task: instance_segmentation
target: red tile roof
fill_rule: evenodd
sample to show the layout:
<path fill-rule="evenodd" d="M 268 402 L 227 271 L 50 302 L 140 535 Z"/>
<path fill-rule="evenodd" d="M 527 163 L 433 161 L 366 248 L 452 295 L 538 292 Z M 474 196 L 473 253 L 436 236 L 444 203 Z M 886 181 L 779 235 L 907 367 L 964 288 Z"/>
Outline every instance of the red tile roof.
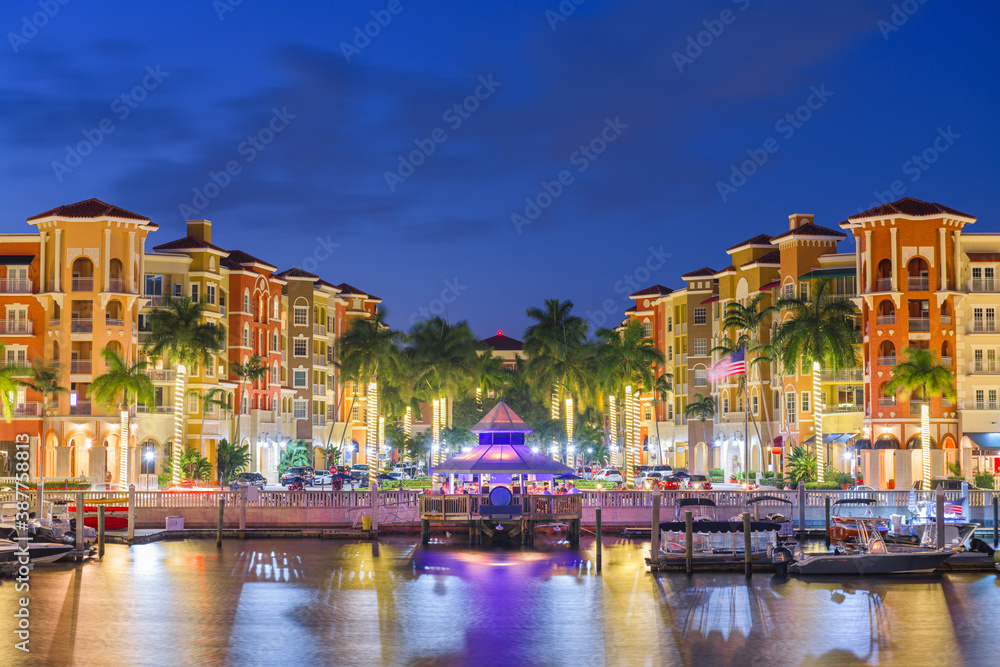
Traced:
<path fill-rule="evenodd" d="M 138 220 L 149 222 L 148 218 L 122 208 L 108 204 L 96 198 L 93 198 L 73 204 L 60 206 L 39 214 L 27 218 L 28 221 L 50 217 L 74 218 L 79 219 L 89 219 L 109 217 Z"/>
<path fill-rule="evenodd" d="M 730 266 L 723 268 L 718 271 L 713 275 L 719 275 L 730 272 L 734 272 L 736 270 L 735 266 L 731 265 Z"/>
<path fill-rule="evenodd" d="M 629 298 L 638 298 L 646 296 L 660 296 L 669 295 L 674 290 L 661 285 L 657 284 L 633 293 L 629 294 Z"/>
<path fill-rule="evenodd" d="M 728 253 L 745 246 L 758 245 L 770 246 L 772 237 L 765 234 L 761 234 L 733 246 L 727 249 Z"/>
<path fill-rule="evenodd" d="M 230 268 L 240 268 L 246 265 L 260 264 L 273 270 L 277 268 L 269 263 L 240 250 L 231 250 L 228 257 L 221 262 Z"/>
<path fill-rule="evenodd" d="M 285 278 L 300 278 L 316 280 L 319 278 L 316 275 L 297 268 L 292 268 L 276 274 L 278 277 Z"/>
<path fill-rule="evenodd" d="M 947 214 L 975 219 L 975 216 L 935 203 L 925 202 L 911 197 L 907 197 L 897 201 L 876 207 L 850 217 L 849 220 L 876 217 L 890 217 L 896 215 L 904 215 L 926 217 L 932 217 Z"/>
<path fill-rule="evenodd" d="M 483 345 L 499 351 L 520 351 L 524 348 L 522 341 L 506 336 L 499 332 L 497 335 L 484 339 L 480 341 Z"/>
<path fill-rule="evenodd" d="M 154 247 L 155 251 L 201 250 L 209 249 L 218 251 L 222 253 L 229 253 L 224 249 L 193 236 L 186 236 L 186 237 L 165 243 Z"/>
<path fill-rule="evenodd" d="M 780 252 L 776 250 L 764 255 L 758 258 L 745 263 L 741 265 L 741 268 L 755 264 L 763 264 L 780 265 Z"/>
<path fill-rule="evenodd" d="M 342 283 L 336 286 L 340 289 L 342 295 L 350 295 L 363 296 L 373 300 L 381 300 L 380 298 L 362 291 L 355 287 L 347 283 Z"/>
<path fill-rule="evenodd" d="M 712 269 L 707 267 L 703 267 L 703 268 L 687 273 L 681 276 L 682 279 L 698 277 L 709 277 L 713 276 L 717 272 Z"/>
<path fill-rule="evenodd" d="M 796 229 L 787 231 L 772 238 L 772 243 L 787 237 L 798 236 L 824 236 L 833 237 L 841 239 L 846 238 L 846 234 L 840 231 L 817 225 L 811 222 L 802 225 Z"/>

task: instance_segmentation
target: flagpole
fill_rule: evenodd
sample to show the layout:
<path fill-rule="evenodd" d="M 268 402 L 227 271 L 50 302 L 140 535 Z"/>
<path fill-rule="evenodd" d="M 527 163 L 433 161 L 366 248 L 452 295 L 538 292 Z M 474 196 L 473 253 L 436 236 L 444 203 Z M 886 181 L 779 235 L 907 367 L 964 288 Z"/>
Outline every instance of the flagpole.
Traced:
<path fill-rule="evenodd" d="M 745 439 L 744 443 L 745 453 L 744 471 L 745 477 L 744 488 L 749 489 L 750 452 L 748 432 L 749 398 L 747 391 L 748 381 L 748 376 L 744 370 L 744 423 L 745 431 L 744 435 Z"/>

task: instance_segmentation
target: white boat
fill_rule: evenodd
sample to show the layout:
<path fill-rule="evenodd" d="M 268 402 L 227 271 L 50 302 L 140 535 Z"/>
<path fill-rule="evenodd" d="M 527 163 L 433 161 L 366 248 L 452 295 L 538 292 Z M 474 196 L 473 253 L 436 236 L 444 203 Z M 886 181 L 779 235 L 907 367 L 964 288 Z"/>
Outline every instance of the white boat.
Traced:
<path fill-rule="evenodd" d="M 49 563 L 57 561 L 68 555 L 74 549 L 74 545 L 51 542 L 43 542 L 27 541 L 27 547 L 29 563 Z M 22 554 L 21 549 L 23 542 L 16 542 L 5 539 L 0 539 L 0 563 L 11 563 L 19 560 Z"/>

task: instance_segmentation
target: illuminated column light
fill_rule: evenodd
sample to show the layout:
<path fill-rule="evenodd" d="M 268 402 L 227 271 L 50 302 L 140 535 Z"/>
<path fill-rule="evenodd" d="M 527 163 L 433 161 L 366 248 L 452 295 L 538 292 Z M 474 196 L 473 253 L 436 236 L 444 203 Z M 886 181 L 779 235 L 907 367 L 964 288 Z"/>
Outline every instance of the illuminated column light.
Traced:
<path fill-rule="evenodd" d="M 405 411 L 403 423 L 404 434 L 406 438 L 411 435 L 412 427 L 412 407 L 407 407 Z M 404 447 L 404 460 L 409 463 L 409 452 Z"/>
<path fill-rule="evenodd" d="M 367 417 L 366 448 L 366 456 L 369 469 L 369 483 L 377 481 L 378 469 L 378 423 L 377 380 L 369 382 L 366 398 Z"/>
<path fill-rule="evenodd" d="M 824 470 L 825 466 L 825 445 L 823 442 L 823 427 L 820 401 L 821 393 L 820 362 L 813 362 L 813 410 L 814 440 L 816 444 L 817 478 L 820 483 L 825 480 Z M 747 478 L 749 481 L 749 474 Z"/>
<path fill-rule="evenodd" d="M 439 461 L 440 432 L 440 399 L 434 399 L 432 403 L 432 448 L 433 452 L 432 461 L 432 465 L 436 465 Z"/>
<path fill-rule="evenodd" d="M 186 371 L 184 364 L 178 364 L 176 369 L 175 388 L 175 397 L 174 444 L 172 448 L 172 484 L 181 484 L 181 455 L 184 445 L 183 441 L 184 397 L 184 390 Z"/>
<path fill-rule="evenodd" d="M 481 412 L 483 408 L 482 393 L 482 388 L 477 386 L 476 391 L 476 395 L 477 409 Z"/>
<path fill-rule="evenodd" d="M 634 417 L 633 410 L 632 389 L 630 384 L 625 387 L 625 421 L 624 425 L 625 431 L 623 458 L 625 473 L 625 486 L 631 485 L 633 472 L 631 455 L 633 422 Z"/>
<path fill-rule="evenodd" d="M 610 433 L 609 452 L 611 459 L 610 463 L 613 467 L 615 464 L 615 458 L 613 448 L 617 441 L 617 420 L 616 397 L 614 394 L 608 396 L 609 406 L 609 429 Z"/>
<path fill-rule="evenodd" d="M 129 412 L 127 409 L 120 412 L 120 446 L 119 469 L 119 482 L 124 485 L 128 485 L 128 456 L 129 434 Z"/>
<path fill-rule="evenodd" d="M 566 407 L 566 421 L 567 443 L 567 452 L 569 453 L 572 449 L 574 430 L 574 419 L 573 398 L 568 396 L 565 401 Z"/>
<path fill-rule="evenodd" d="M 923 468 L 924 489 L 929 488 L 929 481 L 931 478 L 930 437 L 929 433 L 930 429 L 929 420 L 929 405 L 925 397 L 921 407 L 921 444 L 923 452 L 923 461 L 922 470 Z"/>
<path fill-rule="evenodd" d="M 558 421 L 560 414 L 560 404 L 558 396 L 558 392 L 556 389 L 552 395 L 550 405 L 550 416 L 552 420 Z M 558 445 L 557 441 L 553 439 L 551 444 Z"/>

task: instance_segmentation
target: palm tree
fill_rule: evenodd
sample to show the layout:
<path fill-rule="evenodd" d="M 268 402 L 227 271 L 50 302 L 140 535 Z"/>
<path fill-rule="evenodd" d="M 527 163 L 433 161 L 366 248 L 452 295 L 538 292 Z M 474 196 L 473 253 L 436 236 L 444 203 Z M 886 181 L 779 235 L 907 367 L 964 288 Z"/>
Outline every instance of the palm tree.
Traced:
<path fill-rule="evenodd" d="M 652 388 L 653 397 L 652 404 L 654 408 L 662 404 L 669 402 L 669 395 L 672 391 L 672 374 L 664 372 L 657 377 Z M 662 463 L 663 456 L 663 452 L 661 440 L 659 432 L 659 421 L 656 417 L 656 437 L 658 452 L 658 461 Z"/>
<path fill-rule="evenodd" d="M 183 403 L 186 386 L 186 375 L 188 367 L 200 363 L 204 365 L 211 363 L 211 355 L 221 351 L 225 342 L 225 330 L 219 324 L 203 321 L 204 303 L 185 297 L 170 298 L 166 297 L 162 308 L 154 309 L 150 315 L 150 333 L 144 348 L 149 356 L 161 358 L 165 363 L 176 368 L 174 424 L 174 436 L 172 476 L 175 484 L 180 482 L 180 460 L 186 439 Z"/>
<path fill-rule="evenodd" d="M 512 380 L 510 370 L 504 366 L 504 360 L 494 355 L 492 348 L 487 348 L 478 354 L 478 363 L 474 369 L 475 377 L 477 383 L 476 392 L 477 408 L 481 413 L 483 409 L 482 398 L 484 394 L 501 395 L 506 388 L 511 384 Z"/>
<path fill-rule="evenodd" d="M 128 453 L 130 441 L 129 422 L 133 407 L 139 402 L 149 405 L 154 401 L 155 388 L 147 372 L 149 364 L 144 361 L 126 362 L 118 352 L 110 347 L 105 347 L 101 352 L 107 368 L 105 373 L 94 378 L 87 394 L 95 398 L 110 411 L 120 407 L 120 444 L 119 483 L 128 484 Z"/>
<path fill-rule="evenodd" d="M 235 475 L 246 470 L 250 463 L 249 444 L 231 444 L 227 439 L 222 439 L 219 443 L 217 449 L 217 466 L 218 478 L 223 487 Z"/>
<path fill-rule="evenodd" d="M 714 418 L 716 411 L 716 406 L 715 399 L 711 396 L 704 396 L 700 393 L 695 393 L 694 400 L 685 407 L 685 416 L 689 418 L 701 420 L 703 428 L 703 441 L 707 432 L 704 425 L 705 419 Z M 694 451 L 692 446 L 691 451 Z"/>
<path fill-rule="evenodd" d="M 0 409 L 6 422 L 10 423 L 13 419 L 14 407 L 13 399 L 19 387 L 27 386 L 22 379 L 31 376 L 31 368 L 27 366 L 14 364 L 3 364 L 0 368 Z M 6 359 L 4 342 L 0 341 L 0 359 Z"/>
<path fill-rule="evenodd" d="M 929 398 L 933 396 L 943 396 L 954 399 L 955 393 L 954 383 L 955 379 L 953 372 L 941 364 L 930 350 L 918 348 L 906 348 L 903 353 L 906 359 L 892 368 L 890 381 L 887 385 L 887 389 L 894 392 L 900 389 L 909 393 L 912 401 L 913 394 L 919 394 L 921 410 L 921 439 L 923 454 L 923 476 L 925 488 L 931 478 L 929 418 Z"/>
<path fill-rule="evenodd" d="M 368 389 L 366 395 L 368 420 L 366 439 L 366 460 L 369 466 L 369 482 L 376 482 L 378 473 L 379 388 L 380 374 L 383 380 L 388 380 L 398 369 L 400 356 L 399 334 L 384 323 L 384 309 L 379 309 L 371 319 L 355 319 L 349 329 L 337 343 L 337 366 L 341 371 L 342 383 L 353 382 L 354 390 L 348 416 L 352 413 L 358 393 L 358 387 L 367 383 Z M 349 418 L 341 439 L 341 447 L 347 433 Z"/>
<path fill-rule="evenodd" d="M 543 308 L 532 307 L 527 309 L 526 315 L 535 322 L 524 331 L 524 350 L 528 358 L 524 368 L 524 378 L 534 390 L 538 399 L 550 401 L 550 418 L 558 420 L 565 405 L 564 416 L 567 446 L 572 444 L 572 432 L 577 409 L 585 408 L 595 392 L 596 380 L 593 355 L 595 349 L 587 343 L 588 323 L 580 317 L 572 314 L 573 302 L 547 299 Z"/>
<path fill-rule="evenodd" d="M 46 429 L 46 418 L 49 411 L 55 406 L 55 402 L 48 399 L 62 392 L 68 392 L 68 389 L 59 385 L 61 370 L 58 362 L 46 362 L 41 358 L 35 358 L 31 366 L 29 379 L 20 381 L 20 384 L 37 392 L 41 395 L 41 432 L 39 438 L 39 461 L 38 468 L 40 477 L 44 476 L 44 444 Z"/>
<path fill-rule="evenodd" d="M 201 413 L 203 416 L 203 424 L 199 436 L 199 451 L 203 451 L 203 439 L 205 431 L 204 424 L 204 418 L 214 411 L 214 408 L 219 408 L 224 416 L 228 408 L 228 402 L 225 400 L 226 394 L 225 390 L 219 387 L 215 387 L 208 390 L 203 394 L 196 390 L 190 390 L 188 395 L 193 396 L 199 399 L 201 406 Z"/>
<path fill-rule="evenodd" d="M 659 378 L 656 373 L 657 368 L 665 363 L 665 356 L 655 346 L 652 340 L 644 335 L 642 323 L 633 319 L 621 332 L 605 328 L 597 330 L 596 335 L 600 343 L 596 350 L 597 375 L 608 392 L 615 395 L 621 393 L 628 407 L 626 417 L 631 416 L 631 422 L 626 425 L 625 485 L 631 485 L 636 463 L 635 458 L 638 450 L 639 420 L 636 398 L 639 392 L 653 390 Z"/>
<path fill-rule="evenodd" d="M 258 355 L 253 355 L 241 364 L 236 361 L 230 361 L 230 371 L 239 378 L 238 393 L 235 406 L 237 410 L 234 443 L 240 443 L 240 424 L 243 411 L 242 402 L 247 382 L 256 382 L 265 376 L 270 369 L 262 363 L 262 358 Z M 277 382 L 276 377 L 273 381 Z"/>
<path fill-rule="evenodd" d="M 853 324 L 855 306 L 849 299 L 831 294 L 831 279 L 825 278 L 814 283 L 811 299 L 788 297 L 780 299 L 777 305 L 781 310 L 790 314 L 791 318 L 785 320 L 778 329 L 777 336 L 783 349 L 782 362 L 786 373 L 793 373 L 797 365 L 803 363 L 811 365 L 813 372 L 813 420 L 817 457 L 818 482 L 824 481 L 825 463 L 822 424 L 820 369 L 824 367 L 835 372 L 850 367 L 855 367 L 858 362 L 854 347 L 857 337 Z"/>

